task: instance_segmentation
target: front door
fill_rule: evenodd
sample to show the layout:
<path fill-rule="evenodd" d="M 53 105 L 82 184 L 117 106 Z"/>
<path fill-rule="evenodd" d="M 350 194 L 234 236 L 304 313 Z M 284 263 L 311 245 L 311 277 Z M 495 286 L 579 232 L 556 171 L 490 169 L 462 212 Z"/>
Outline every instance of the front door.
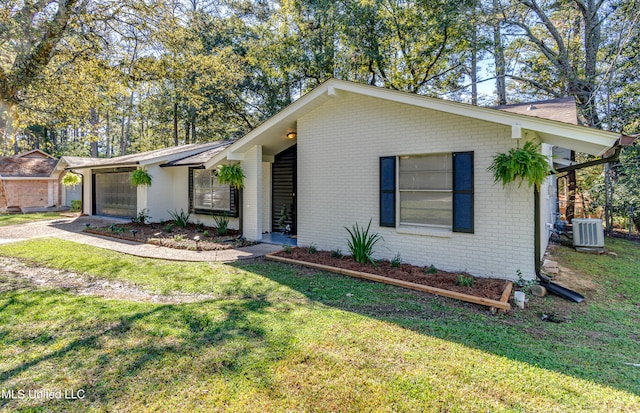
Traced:
<path fill-rule="evenodd" d="M 297 210 L 296 195 L 297 185 L 296 187 L 297 154 L 296 145 L 295 145 L 276 155 L 272 168 L 272 232 L 282 232 L 286 231 L 292 234 L 297 234 L 297 225 L 296 214 Z"/>

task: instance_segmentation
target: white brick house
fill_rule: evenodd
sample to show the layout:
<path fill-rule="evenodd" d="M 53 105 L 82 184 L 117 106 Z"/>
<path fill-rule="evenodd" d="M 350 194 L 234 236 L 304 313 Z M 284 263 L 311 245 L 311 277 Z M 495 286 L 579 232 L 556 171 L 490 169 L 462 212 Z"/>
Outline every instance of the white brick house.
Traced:
<path fill-rule="evenodd" d="M 106 189 L 111 177 L 145 166 L 155 179 L 150 188 L 138 188 L 131 197 L 129 210 L 148 208 L 154 220 L 167 219 L 167 210 L 183 208 L 192 212 L 193 218 L 211 224 L 211 214 L 241 211 L 240 218 L 232 218 L 232 228 L 241 226 L 246 239 L 261 241 L 265 234 L 287 229 L 296 235 L 299 246 L 315 245 L 318 249 L 347 251 L 347 226 L 371 224 L 372 229 L 384 238 L 376 247 L 375 257 L 391 259 L 399 253 L 403 261 L 419 265 L 432 265 L 445 270 L 466 271 L 474 275 L 516 279 L 518 270 L 527 278 L 535 277 L 536 250 L 543 254 L 548 238 L 547 223 L 553 223 L 556 202 L 554 177 L 550 176 L 541 191 L 539 205 L 534 204 L 534 189 L 514 184 L 502 187 L 487 170 L 494 156 L 531 140 L 542 143 L 541 151 L 549 156 L 555 146 L 595 155 L 602 155 L 618 142 L 617 134 L 527 115 L 480 107 L 332 79 L 302 97 L 237 141 L 162 150 L 106 160 L 68 159 L 68 163 L 84 173 L 85 214 L 100 214 L 100 191 L 93 187 L 104 177 Z M 246 177 L 241 201 L 233 190 L 219 185 L 213 172 L 219 164 L 240 163 Z M 539 242 L 536 248 L 534 217 L 537 211 L 540 217 Z"/>
<path fill-rule="evenodd" d="M 599 156 L 616 144 L 617 134 L 550 120 L 398 92 L 334 79 L 321 85 L 206 162 L 204 168 L 212 168 L 223 162 L 240 162 L 247 176 L 243 204 L 243 233 L 248 239 L 261 240 L 264 233 L 279 230 L 276 222 L 280 205 L 274 202 L 282 169 L 278 166 L 280 153 L 294 152 L 293 185 L 289 220 L 296 230 L 298 246 L 314 245 L 320 249 L 347 249 L 347 226 L 372 224 L 372 229 L 384 238 L 376 247 L 375 257 L 392 259 L 398 252 L 405 262 L 451 270 L 463 270 L 475 275 L 516 279 L 518 269 L 528 278 L 534 278 L 535 264 L 534 212 L 538 209 L 541 219 L 539 251 L 544 251 L 549 236 L 545 224 L 553 222 L 555 209 L 555 179 L 550 177 L 542 189 L 539 208 L 534 207 L 534 189 L 515 184 L 505 187 L 495 183 L 487 169 L 496 153 L 505 152 L 526 140 L 541 141 L 543 153 L 550 154 L 553 145 Z"/>

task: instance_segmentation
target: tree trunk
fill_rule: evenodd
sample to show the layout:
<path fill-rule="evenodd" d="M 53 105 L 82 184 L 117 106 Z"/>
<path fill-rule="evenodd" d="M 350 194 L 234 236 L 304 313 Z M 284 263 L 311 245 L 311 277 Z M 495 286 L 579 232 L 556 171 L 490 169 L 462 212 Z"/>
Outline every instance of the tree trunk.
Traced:
<path fill-rule="evenodd" d="M 96 109 L 92 107 L 90 110 L 90 157 L 94 158 L 98 157 L 98 141 L 97 132 L 98 134 L 97 128 L 99 120 L 98 119 L 98 115 Z"/>
<path fill-rule="evenodd" d="M 174 146 L 178 146 L 179 145 L 178 126 L 178 104 L 174 102 L 173 109 L 173 128 Z"/>
<path fill-rule="evenodd" d="M 504 49 L 500 25 L 502 21 L 499 19 L 494 22 L 493 29 L 493 51 L 496 75 L 496 83 L 497 105 L 507 105 L 506 92 L 506 80 L 505 82 L 506 69 Z M 493 0 L 493 5 L 494 13 L 497 14 L 499 10 L 499 5 L 498 0 Z"/>

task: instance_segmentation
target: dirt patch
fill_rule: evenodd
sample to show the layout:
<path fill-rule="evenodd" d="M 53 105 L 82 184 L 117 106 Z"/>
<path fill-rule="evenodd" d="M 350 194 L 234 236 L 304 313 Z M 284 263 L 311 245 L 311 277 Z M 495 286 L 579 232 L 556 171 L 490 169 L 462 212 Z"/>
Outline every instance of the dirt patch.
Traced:
<path fill-rule="evenodd" d="M 174 304 L 191 303 L 219 298 L 213 295 L 180 293 L 162 294 L 152 293 L 130 283 L 119 281 L 100 279 L 81 274 L 42 267 L 29 267 L 16 258 L 0 257 L 0 273 L 7 278 L 0 286 L 0 291 L 4 291 L 31 286 L 55 288 L 64 290 L 81 295 L 92 295 L 110 299 L 115 299 L 139 302 L 147 302 L 167 304 Z"/>
<path fill-rule="evenodd" d="M 464 273 L 454 273 L 438 270 L 432 267 L 421 267 L 408 264 L 401 264 L 395 268 L 388 260 L 377 261 L 375 266 L 371 264 L 363 264 L 355 262 L 352 258 L 347 256 L 340 258 L 332 256 L 332 252 L 320 251 L 309 253 L 307 249 L 299 248 L 294 248 L 289 252 L 281 251 L 272 255 L 291 259 L 373 274 L 423 285 L 499 301 L 508 281 L 503 280 L 477 277 Z M 459 281 L 461 277 L 467 280 L 472 285 L 468 286 L 460 285 Z"/>
<path fill-rule="evenodd" d="M 199 224 L 190 224 L 185 228 L 176 225 L 175 221 L 167 221 L 162 223 L 140 224 L 133 223 L 117 224 L 101 227 L 87 227 L 82 231 L 104 236 L 177 249 L 182 249 L 194 251 L 212 251 L 230 249 L 247 246 L 255 244 L 242 239 L 238 230 L 228 230 L 226 235 L 217 235 L 217 229 Z"/>

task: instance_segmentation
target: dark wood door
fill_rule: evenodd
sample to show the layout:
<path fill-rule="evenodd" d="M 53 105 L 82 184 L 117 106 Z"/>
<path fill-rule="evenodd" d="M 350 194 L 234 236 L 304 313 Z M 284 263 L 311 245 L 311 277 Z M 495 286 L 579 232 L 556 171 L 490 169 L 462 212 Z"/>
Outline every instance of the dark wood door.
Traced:
<path fill-rule="evenodd" d="M 284 228 L 288 225 L 291 234 L 296 234 L 297 230 L 296 214 L 297 210 L 296 195 L 297 186 L 296 184 L 297 156 L 296 145 L 295 145 L 276 155 L 272 168 L 272 232 L 282 232 Z"/>

